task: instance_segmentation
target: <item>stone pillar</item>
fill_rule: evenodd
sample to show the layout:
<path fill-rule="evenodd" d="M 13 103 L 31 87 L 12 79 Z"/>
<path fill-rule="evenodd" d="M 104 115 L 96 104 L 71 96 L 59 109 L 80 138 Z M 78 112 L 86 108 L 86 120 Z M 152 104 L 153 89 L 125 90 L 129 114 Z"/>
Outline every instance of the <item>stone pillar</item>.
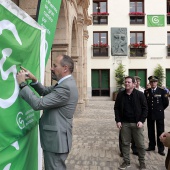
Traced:
<path fill-rule="evenodd" d="M 83 87 L 84 91 L 82 92 L 84 92 L 83 96 L 85 103 L 86 107 L 87 105 L 89 100 L 87 96 L 87 41 L 89 36 L 88 33 L 87 28 L 85 29 L 84 27 L 85 31 L 84 29 L 84 36 L 83 34 L 84 39 L 83 39 L 84 41 L 83 45 L 84 43 L 83 55 L 84 53 L 84 62 L 83 60 L 84 66 L 84 78 Z"/>
<path fill-rule="evenodd" d="M 84 94 L 84 90 L 86 89 L 83 89 L 84 85 L 84 76 L 85 78 L 84 73 L 85 73 L 84 66 L 84 55 L 83 40 L 82 41 L 83 33 L 83 28 L 84 20 L 80 13 L 77 19 L 77 26 L 78 30 L 77 28 L 78 34 L 76 35 L 80 36 L 78 38 L 78 45 L 77 49 L 79 53 L 77 54 L 79 54 L 78 63 L 78 79 L 77 79 L 79 94 L 78 107 L 76 108 L 81 110 L 79 111 L 84 111 L 85 109 Z"/>
<path fill-rule="evenodd" d="M 37 10 L 37 8 L 38 0 L 20 0 L 19 3 L 19 7 L 22 9 L 32 17 L 35 18 Z"/>

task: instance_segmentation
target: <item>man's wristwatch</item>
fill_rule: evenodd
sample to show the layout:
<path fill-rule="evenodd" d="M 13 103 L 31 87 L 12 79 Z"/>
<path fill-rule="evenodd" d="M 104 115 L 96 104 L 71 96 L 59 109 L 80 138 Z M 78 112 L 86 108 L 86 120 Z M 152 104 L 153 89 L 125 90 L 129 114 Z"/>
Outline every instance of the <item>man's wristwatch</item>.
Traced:
<path fill-rule="evenodd" d="M 23 82 L 19 84 L 19 88 L 21 89 L 25 87 L 26 85 L 27 87 L 27 83 Z"/>

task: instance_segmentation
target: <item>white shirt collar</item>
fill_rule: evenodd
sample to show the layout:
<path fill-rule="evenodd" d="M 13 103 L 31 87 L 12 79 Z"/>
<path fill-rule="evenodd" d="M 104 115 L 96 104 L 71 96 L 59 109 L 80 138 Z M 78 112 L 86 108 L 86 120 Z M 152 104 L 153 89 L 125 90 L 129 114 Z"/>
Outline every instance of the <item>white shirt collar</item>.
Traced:
<path fill-rule="evenodd" d="M 59 80 L 58 83 L 59 84 L 66 79 L 72 76 L 70 75 L 68 75 L 64 77 Z"/>

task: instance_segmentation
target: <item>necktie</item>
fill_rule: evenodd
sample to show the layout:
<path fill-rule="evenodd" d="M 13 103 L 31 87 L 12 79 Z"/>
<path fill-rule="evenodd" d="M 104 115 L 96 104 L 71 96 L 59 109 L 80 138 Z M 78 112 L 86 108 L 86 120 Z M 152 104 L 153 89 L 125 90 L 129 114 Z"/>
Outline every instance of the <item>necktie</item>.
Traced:
<path fill-rule="evenodd" d="M 155 92 L 155 90 L 153 88 L 152 91 L 153 95 Z"/>

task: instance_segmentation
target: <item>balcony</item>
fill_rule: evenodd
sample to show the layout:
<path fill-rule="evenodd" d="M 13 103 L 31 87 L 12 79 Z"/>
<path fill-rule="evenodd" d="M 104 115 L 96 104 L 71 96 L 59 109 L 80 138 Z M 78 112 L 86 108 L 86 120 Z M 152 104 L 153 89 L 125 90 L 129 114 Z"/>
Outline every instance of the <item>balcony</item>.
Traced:
<path fill-rule="evenodd" d="M 146 55 L 146 51 L 147 45 L 145 44 L 141 44 L 135 43 L 137 44 L 131 44 L 129 45 L 130 51 L 130 57 L 144 57 Z"/>
<path fill-rule="evenodd" d="M 131 12 L 130 11 L 129 16 L 145 16 L 145 13 L 141 12 Z"/>
<path fill-rule="evenodd" d="M 145 13 L 139 12 L 131 12 L 129 13 L 130 19 L 130 24 L 144 24 L 145 20 Z"/>
<path fill-rule="evenodd" d="M 93 24 L 96 25 L 108 24 L 108 17 L 109 13 L 107 12 L 96 12 L 92 14 L 93 18 Z"/>
<path fill-rule="evenodd" d="M 110 14 L 107 12 L 95 12 L 91 15 L 96 16 L 108 16 Z"/>
<path fill-rule="evenodd" d="M 138 43 L 133 43 L 135 44 L 130 44 L 129 47 L 132 48 L 147 48 L 147 45 L 146 44 Z"/>
<path fill-rule="evenodd" d="M 168 44 L 167 47 L 167 56 L 170 57 L 170 44 Z"/>
<path fill-rule="evenodd" d="M 99 43 L 101 44 L 94 44 L 92 45 L 93 57 L 108 57 L 108 50 L 109 52 L 108 48 L 109 48 L 108 44 L 103 44 Z"/>

